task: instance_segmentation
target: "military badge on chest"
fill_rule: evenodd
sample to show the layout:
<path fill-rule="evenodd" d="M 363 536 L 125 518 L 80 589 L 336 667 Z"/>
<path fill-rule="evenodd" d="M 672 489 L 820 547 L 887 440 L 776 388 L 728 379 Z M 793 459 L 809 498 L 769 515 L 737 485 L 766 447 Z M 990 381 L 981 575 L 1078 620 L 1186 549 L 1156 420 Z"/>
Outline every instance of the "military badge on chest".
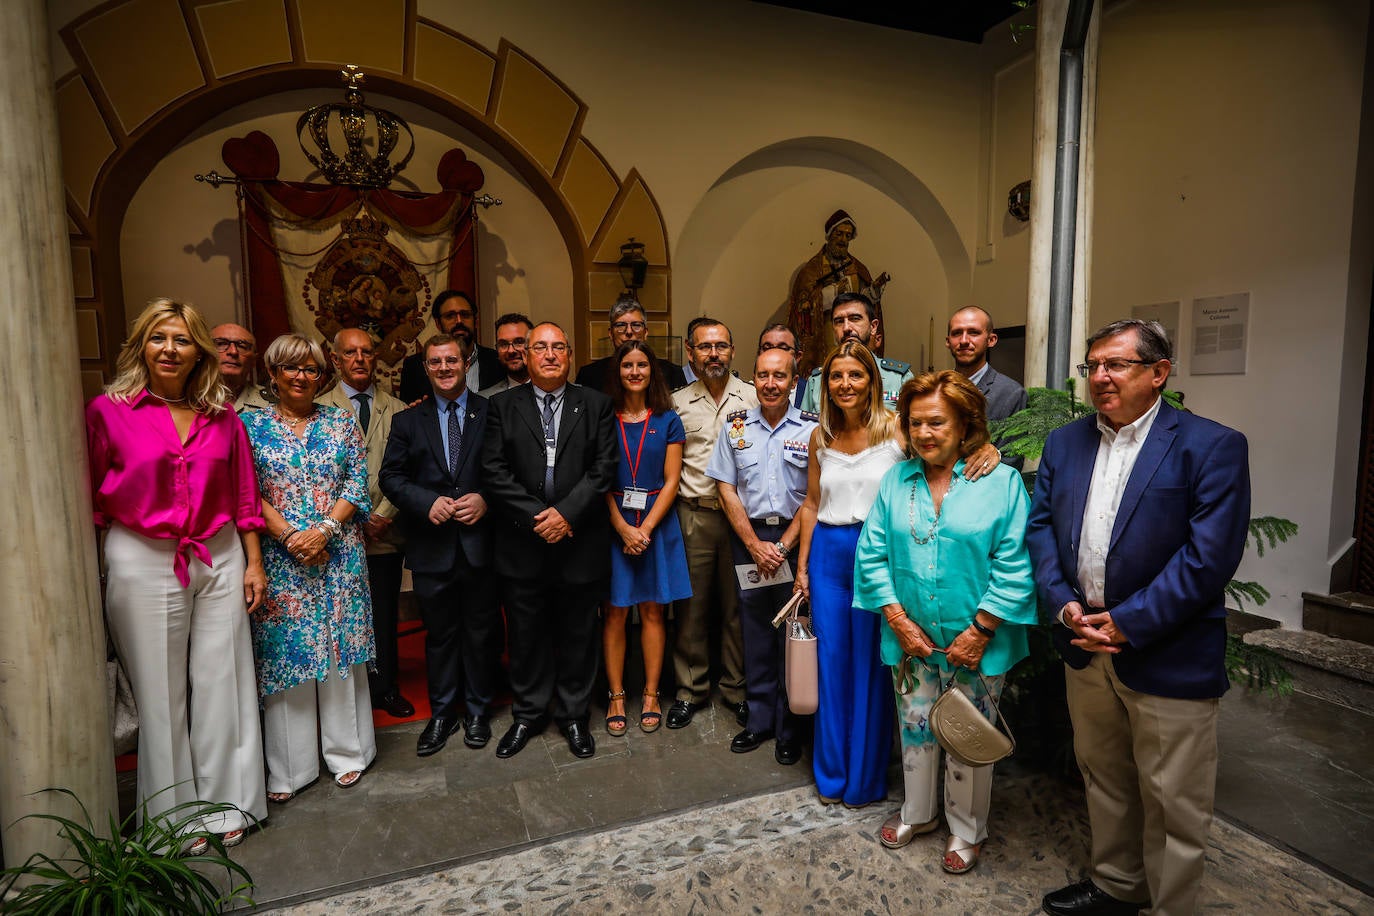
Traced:
<path fill-rule="evenodd" d="M 733 448 L 740 450 L 751 447 L 745 436 L 745 423 L 746 411 L 737 411 L 727 415 L 728 426 L 726 431 Z"/>

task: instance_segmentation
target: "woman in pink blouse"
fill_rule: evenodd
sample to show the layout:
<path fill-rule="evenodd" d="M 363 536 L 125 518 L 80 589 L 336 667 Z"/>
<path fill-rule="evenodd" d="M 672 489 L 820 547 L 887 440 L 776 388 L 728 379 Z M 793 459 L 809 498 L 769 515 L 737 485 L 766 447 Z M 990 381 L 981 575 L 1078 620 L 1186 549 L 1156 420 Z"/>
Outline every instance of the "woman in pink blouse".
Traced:
<path fill-rule="evenodd" d="M 117 361 L 117 377 L 85 409 L 95 525 L 104 532 L 102 570 L 106 580 L 106 616 L 115 645 L 130 680 L 139 713 L 138 796 L 152 816 L 193 800 L 233 804 L 242 811 L 208 817 L 204 829 L 222 834 L 227 847 L 241 842 L 250 817 L 266 817 L 265 784 L 257 696 L 248 613 L 260 605 L 267 590 L 258 534 L 264 525 L 248 438 L 221 384 L 216 354 L 206 323 L 189 305 L 157 298 L 139 315 Z M 200 837 L 190 851 L 200 853 L 208 844 Z"/>

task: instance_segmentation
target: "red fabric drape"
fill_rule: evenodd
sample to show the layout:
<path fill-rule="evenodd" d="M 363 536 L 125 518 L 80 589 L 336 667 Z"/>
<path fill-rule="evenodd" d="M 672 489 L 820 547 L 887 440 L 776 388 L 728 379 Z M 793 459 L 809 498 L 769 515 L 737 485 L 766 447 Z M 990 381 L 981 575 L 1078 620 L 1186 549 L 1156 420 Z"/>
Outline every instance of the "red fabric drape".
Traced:
<path fill-rule="evenodd" d="M 442 190 L 435 193 L 391 191 L 278 180 L 280 157 L 272 139 L 260 131 L 226 141 L 221 151 L 225 164 L 239 178 L 246 205 L 242 208 L 247 256 L 245 270 L 251 329 L 263 344 L 290 330 L 282 273 L 272 244 L 268 201 L 304 222 L 331 218 L 364 205 L 382 219 L 418 233 L 432 235 L 451 219 L 455 250 L 450 258 L 447 287 L 464 291 L 477 300 L 476 243 L 471 227 L 473 198 L 484 182 L 483 170 L 459 149 L 450 149 L 441 159 L 436 173 Z"/>

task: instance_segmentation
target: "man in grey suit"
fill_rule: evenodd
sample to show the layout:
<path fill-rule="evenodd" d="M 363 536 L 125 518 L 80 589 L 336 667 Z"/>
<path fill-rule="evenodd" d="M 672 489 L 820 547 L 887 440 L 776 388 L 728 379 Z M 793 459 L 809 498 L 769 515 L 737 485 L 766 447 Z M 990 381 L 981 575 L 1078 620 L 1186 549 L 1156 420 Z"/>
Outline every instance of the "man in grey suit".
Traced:
<path fill-rule="evenodd" d="M 1003 419 L 1027 407 L 1026 390 L 1014 380 L 996 371 L 987 360 L 988 351 L 996 346 L 998 339 L 990 313 L 977 306 L 968 306 L 956 312 L 949 320 L 945 342 L 955 361 L 955 369 L 969 379 L 986 397 L 986 417 L 989 421 Z M 1018 469 L 1022 467 L 1023 459 L 1004 455 L 1003 461 Z"/>

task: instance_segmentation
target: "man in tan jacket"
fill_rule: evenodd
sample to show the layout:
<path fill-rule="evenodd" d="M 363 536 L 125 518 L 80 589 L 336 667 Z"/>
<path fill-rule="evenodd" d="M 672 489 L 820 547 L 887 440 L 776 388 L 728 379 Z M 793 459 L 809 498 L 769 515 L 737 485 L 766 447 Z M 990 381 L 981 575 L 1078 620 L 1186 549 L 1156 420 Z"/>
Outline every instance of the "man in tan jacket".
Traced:
<path fill-rule="evenodd" d="M 391 529 L 398 510 L 381 492 L 378 478 L 394 414 L 404 409 L 405 405 L 375 384 L 376 354 L 374 340 L 365 330 L 353 328 L 339 330 L 333 339 L 331 357 L 339 380 L 336 385 L 318 398 L 319 403 L 350 410 L 358 420 L 364 438 L 372 511 L 364 528 L 377 653 L 375 673 L 369 673 L 372 705 L 397 718 L 409 718 L 416 710 L 400 693 L 397 682 L 398 659 L 397 640 L 398 609 L 403 557 L 399 535 Z"/>

